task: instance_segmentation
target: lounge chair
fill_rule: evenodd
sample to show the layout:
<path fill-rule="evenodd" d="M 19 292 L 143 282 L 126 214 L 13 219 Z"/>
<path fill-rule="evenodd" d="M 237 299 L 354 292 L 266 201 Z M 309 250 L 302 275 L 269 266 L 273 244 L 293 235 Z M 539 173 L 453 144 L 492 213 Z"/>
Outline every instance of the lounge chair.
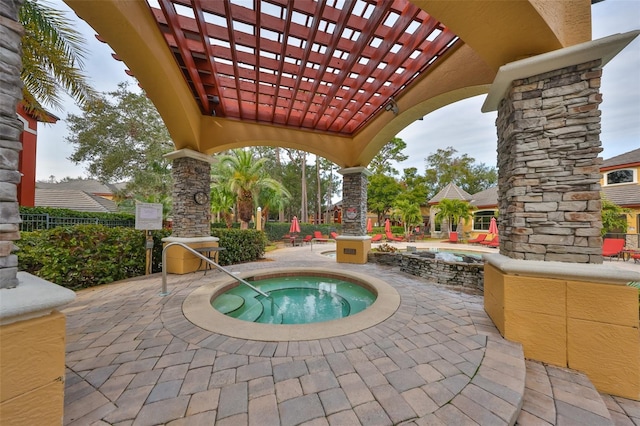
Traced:
<path fill-rule="evenodd" d="M 458 243 L 458 233 L 456 232 L 451 232 L 449 235 L 449 239 L 447 240 L 443 240 L 442 242 L 454 243 Z"/>
<path fill-rule="evenodd" d="M 313 236 L 313 240 L 314 238 L 316 242 L 328 242 L 328 236 L 324 235 L 322 235 L 320 231 L 314 231 Z"/>
<path fill-rule="evenodd" d="M 376 234 L 371 238 L 371 242 L 380 242 L 382 238 L 382 234 Z"/>
<path fill-rule="evenodd" d="M 313 238 L 312 235 L 307 235 L 303 238 L 302 242 L 303 244 L 307 244 L 307 243 L 311 242 L 312 238 Z"/>
<path fill-rule="evenodd" d="M 476 238 L 468 240 L 467 243 L 471 244 L 476 243 L 483 243 L 481 242 L 486 240 L 487 234 L 479 234 Z"/>
<path fill-rule="evenodd" d="M 336 232 L 332 232 L 331 231 L 330 236 L 333 239 L 337 239 L 338 235 L 339 236 Z"/>
<path fill-rule="evenodd" d="M 496 242 L 499 242 L 498 235 L 497 235 L 491 240 L 489 240 L 485 239 L 485 240 L 480 242 L 479 244 L 488 246 L 496 243 L 493 243 L 494 239 Z"/>
<path fill-rule="evenodd" d="M 499 247 L 499 236 L 497 235 L 486 245 L 489 247 Z"/>
<path fill-rule="evenodd" d="M 390 232 L 386 232 L 386 237 L 388 241 L 393 242 L 400 242 L 404 240 L 404 238 L 402 237 L 396 237 Z"/>
<path fill-rule="evenodd" d="M 602 253 L 603 257 L 608 257 L 610 258 L 615 257 L 620 258 L 622 252 L 624 248 L 625 243 L 625 239 L 605 238 L 603 242 Z"/>

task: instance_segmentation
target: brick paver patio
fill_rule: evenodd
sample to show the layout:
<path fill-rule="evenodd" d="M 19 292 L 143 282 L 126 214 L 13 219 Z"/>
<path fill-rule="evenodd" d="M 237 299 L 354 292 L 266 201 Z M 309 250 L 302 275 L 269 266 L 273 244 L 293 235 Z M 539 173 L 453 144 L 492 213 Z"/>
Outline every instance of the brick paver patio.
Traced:
<path fill-rule="evenodd" d="M 315 244 L 313 253 L 308 246 L 283 249 L 267 254 L 267 260 L 228 267 L 235 272 L 268 267 L 310 266 L 355 271 L 382 278 L 401 294 L 401 304 L 396 313 L 382 323 L 361 331 L 328 339 L 283 342 L 249 341 L 212 333 L 194 326 L 182 315 L 182 301 L 201 284 L 222 278 L 220 273 L 169 275 L 170 296 L 160 297 L 161 280 L 159 275 L 80 291 L 76 300 L 62 311 L 67 315 L 67 368 L 64 424 L 69 425 L 244 425 L 357 425 L 426 424 L 468 425 L 531 424 L 640 424 L 640 403 L 599 395 L 582 374 L 525 360 L 520 345 L 502 339 L 483 309 L 481 295 L 465 294 L 454 289 L 437 286 L 385 266 L 340 264 L 318 253 L 324 248 Z"/>

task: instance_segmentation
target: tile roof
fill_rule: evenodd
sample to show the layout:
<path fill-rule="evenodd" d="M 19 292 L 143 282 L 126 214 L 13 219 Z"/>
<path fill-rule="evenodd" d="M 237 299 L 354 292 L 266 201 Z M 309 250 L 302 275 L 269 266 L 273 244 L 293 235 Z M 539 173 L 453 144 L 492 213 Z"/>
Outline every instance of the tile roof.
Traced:
<path fill-rule="evenodd" d="M 435 204 L 439 202 L 443 199 L 471 200 L 473 197 L 453 183 L 450 183 L 446 186 L 436 195 L 427 203 L 431 204 Z"/>
<path fill-rule="evenodd" d="M 640 206 L 640 185 L 636 184 L 626 184 L 624 185 L 606 186 L 602 187 L 603 197 L 610 201 L 623 207 Z"/>
<path fill-rule="evenodd" d="M 620 166 L 637 163 L 640 163 L 640 148 L 634 150 L 612 157 L 603 161 L 600 168 L 607 168 L 616 166 Z"/>
<path fill-rule="evenodd" d="M 497 207 L 498 199 L 498 186 L 493 186 L 483 191 L 473 194 L 470 204 L 471 204 L 477 207 Z"/>
<path fill-rule="evenodd" d="M 77 211 L 90 212 L 117 212 L 118 208 L 114 202 L 102 197 L 93 195 L 85 191 L 73 190 L 62 190 L 56 189 L 36 188 L 35 195 L 35 205 L 38 207 L 45 207 L 64 208 Z"/>
<path fill-rule="evenodd" d="M 93 194 L 112 194 L 120 189 L 124 188 L 124 184 L 105 184 L 93 179 L 75 179 L 57 183 L 37 182 L 35 188 L 65 190 L 78 190 Z"/>

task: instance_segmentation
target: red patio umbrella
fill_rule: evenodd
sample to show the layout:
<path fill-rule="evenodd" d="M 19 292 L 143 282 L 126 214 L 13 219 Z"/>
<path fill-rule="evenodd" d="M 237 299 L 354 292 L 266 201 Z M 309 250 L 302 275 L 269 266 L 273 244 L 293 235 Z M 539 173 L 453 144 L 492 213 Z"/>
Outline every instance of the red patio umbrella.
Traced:
<path fill-rule="evenodd" d="M 294 216 L 292 220 L 289 232 L 292 233 L 299 233 L 301 232 L 297 216 Z"/>
<path fill-rule="evenodd" d="M 495 216 L 494 218 L 493 216 L 490 221 L 490 223 L 488 231 L 491 234 L 497 235 L 498 233 L 498 229 Z"/>
<path fill-rule="evenodd" d="M 391 231 L 391 227 L 389 219 L 386 219 L 385 224 L 385 233 L 388 232 L 390 233 Z"/>
<path fill-rule="evenodd" d="M 373 228 L 371 217 L 367 219 L 367 224 L 366 229 L 367 233 L 371 233 Z"/>

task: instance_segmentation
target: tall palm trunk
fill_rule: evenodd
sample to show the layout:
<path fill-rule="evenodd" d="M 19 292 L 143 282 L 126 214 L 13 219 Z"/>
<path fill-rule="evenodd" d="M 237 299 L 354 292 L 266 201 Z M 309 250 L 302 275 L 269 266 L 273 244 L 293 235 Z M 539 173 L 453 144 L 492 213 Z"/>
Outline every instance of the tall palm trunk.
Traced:
<path fill-rule="evenodd" d="M 276 157 L 275 159 L 276 165 L 278 169 L 278 176 L 282 176 L 282 165 L 280 155 L 280 148 L 275 147 L 275 153 Z M 278 221 L 281 222 L 285 222 L 285 213 L 284 206 L 281 206 L 278 212 L 279 214 Z M 267 216 L 266 215 L 268 221 L 268 214 Z"/>
<path fill-rule="evenodd" d="M 20 137 L 22 130 L 21 122 L 16 118 L 16 109 L 18 101 L 22 98 L 20 73 L 22 66 L 21 53 L 21 44 L 22 28 L 18 21 L 18 11 L 21 5 L 22 0 L 0 0 L 0 32 L 4 36 L 2 61 L 3 65 L 0 69 L 0 77 L 2 96 L 0 104 L 0 125 L 3 129 L 3 158 L 18 158 L 18 154 L 22 148 Z M 17 271 L 18 257 L 12 253 L 14 247 L 13 242 L 20 238 L 19 229 L 20 218 L 17 199 L 17 184 L 20 180 L 20 175 L 17 169 L 18 161 L 6 161 L 4 167 L 9 167 L 3 171 L 3 189 L 0 203 L 2 207 L 0 215 L 0 289 L 12 288 L 18 286 Z"/>
<path fill-rule="evenodd" d="M 321 186 L 320 167 L 319 157 L 320 156 L 316 155 L 316 178 L 317 184 L 316 207 L 316 223 L 318 224 L 322 223 L 322 218 L 321 220 L 322 212 L 321 208 L 322 200 Z"/>
<path fill-rule="evenodd" d="M 301 160 L 301 221 L 307 222 L 308 218 L 308 210 L 307 191 L 306 168 L 306 153 L 302 151 Z"/>

